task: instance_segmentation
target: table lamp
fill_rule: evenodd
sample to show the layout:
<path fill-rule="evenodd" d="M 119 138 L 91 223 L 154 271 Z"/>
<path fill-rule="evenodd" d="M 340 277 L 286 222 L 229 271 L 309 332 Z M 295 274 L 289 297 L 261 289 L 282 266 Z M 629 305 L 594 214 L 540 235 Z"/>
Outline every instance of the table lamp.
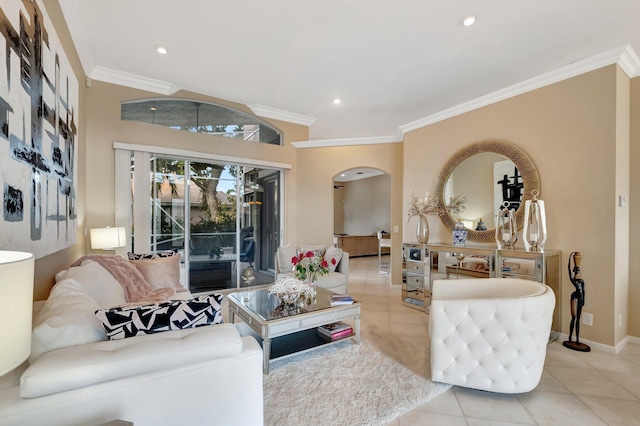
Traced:
<path fill-rule="evenodd" d="M 32 317 L 34 277 L 34 255 L 30 253 L 13 251 L 0 251 L 0 376 L 1 376 L 17 367 L 29 356 L 31 349 Z"/>
<path fill-rule="evenodd" d="M 94 228 L 90 230 L 91 249 L 114 250 L 120 247 L 126 246 L 126 232 L 124 227 L 108 227 L 104 228 Z"/>

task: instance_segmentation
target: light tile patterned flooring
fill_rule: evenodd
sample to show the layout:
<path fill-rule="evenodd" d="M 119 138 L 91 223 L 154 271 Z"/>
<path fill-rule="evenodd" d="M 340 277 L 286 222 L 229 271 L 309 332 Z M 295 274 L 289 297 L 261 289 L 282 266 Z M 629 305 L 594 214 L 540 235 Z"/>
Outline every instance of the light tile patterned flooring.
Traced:
<path fill-rule="evenodd" d="M 549 345 L 541 383 L 530 393 L 514 395 L 500 394 L 473 390 L 455 386 L 451 389 L 391 422 L 388 426 L 433 425 L 443 426 L 454 425 L 486 426 L 523 425 L 640 425 L 640 345 L 628 344 L 621 353 L 615 355 L 596 350 L 589 353 L 580 353 L 568 350 L 557 341 Z M 378 274 L 378 256 L 350 258 L 349 294 L 362 303 L 361 323 L 363 340 L 367 340 L 417 374 L 429 377 L 429 361 L 428 314 L 401 304 L 401 285 L 390 285 L 390 276 Z M 387 338 L 380 344 L 385 334 L 392 334 L 392 345 Z M 226 321 L 226 305 L 223 311 Z"/>
<path fill-rule="evenodd" d="M 589 353 L 580 353 L 568 350 L 558 341 L 549 344 L 543 377 L 539 386 L 530 393 L 514 395 L 497 394 L 455 387 L 390 423 L 394 426 L 423 425 L 578 425 L 640 425 L 640 345 L 628 344 L 621 353 L 615 355 L 596 350 Z M 350 258 L 349 294 L 362 302 L 362 339 L 374 340 L 379 329 L 385 330 L 407 344 L 387 348 L 392 356 L 412 371 L 428 373 L 429 369 L 426 356 L 429 348 L 428 329 L 429 315 L 401 304 L 401 286 L 391 286 L 389 276 L 378 274 L 377 257 Z"/>

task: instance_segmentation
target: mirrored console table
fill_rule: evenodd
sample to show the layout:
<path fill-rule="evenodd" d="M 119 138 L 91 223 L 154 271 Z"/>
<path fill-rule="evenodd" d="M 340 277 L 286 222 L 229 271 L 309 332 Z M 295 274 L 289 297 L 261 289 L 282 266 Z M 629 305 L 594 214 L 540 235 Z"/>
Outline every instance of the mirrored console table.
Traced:
<path fill-rule="evenodd" d="M 560 274 L 561 252 L 557 250 L 546 250 L 542 252 L 529 252 L 522 249 L 504 250 L 488 246 L 477 245 L 457 246 L 445 243 L 431 243 L 423 244 L 410 242 L 402 244 L 403 254 L 403 277 L 402 300 L 406 306 L 427 311 L 430 304 L 432 282 L 437 279 L 482 278 L 505 277 L 526 279 L 541 282 L 552 288 L 556 296 L 556 305 L 553 318 L 551 339 L 555 339 L 559 336 L 561 315 Z"/>

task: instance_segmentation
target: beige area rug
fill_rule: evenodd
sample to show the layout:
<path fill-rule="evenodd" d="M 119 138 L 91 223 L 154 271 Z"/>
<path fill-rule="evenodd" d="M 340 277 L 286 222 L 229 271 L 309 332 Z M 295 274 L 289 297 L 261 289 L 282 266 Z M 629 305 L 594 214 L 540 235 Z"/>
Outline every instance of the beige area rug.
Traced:
<path fill-rule="evenodd" d="M 417 348 L 407 349 L 402 340 L 391 336 L 385 336 L 385 332 L 374 327 L 368 333 L 376 335 L 375 346 L 367 341 L 366 336 L 360 346 L 347 341 L 274 362 L 270 366 L 270 374 L 264 376 L 265 425 L 311 425 L 315 426 L 330 425 L 379 425 L 390 421 L 435 397 L 450 388 L 451 386 L 430 381 L 424 372 L 429 370 L 419 363 L 428 360 L 428 348 L 420 348 L 422 359 L 411 369 L 423 371 L 416 374 L 382 351 L 391 352 L 403 345 L 402 354 L 415 354 Z"/>

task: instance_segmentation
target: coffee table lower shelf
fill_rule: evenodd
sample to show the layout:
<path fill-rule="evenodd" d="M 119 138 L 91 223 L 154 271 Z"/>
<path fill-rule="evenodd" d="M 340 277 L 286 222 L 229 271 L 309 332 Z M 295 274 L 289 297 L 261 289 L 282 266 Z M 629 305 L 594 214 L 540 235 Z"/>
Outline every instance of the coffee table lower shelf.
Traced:
<path fill-rule="evenodd" d="M 324 346 L 329 346 L 341 342 L 349 340 L 355 343 L 359 343 L 358 339 L 358 335 L 354 332 L 349 335 L 334 341 L 328 341 L 319 336 L 316 328 L 305 330 L 277 337 L 271 339 L 269 362 L 278 360 L 302 353 L 309 352 Z M 240 331 L 242 335 L 251 334 L 257 341 L 264 348 L 263 342 L 264 340 L 259 334 L 254 331 L 245 323 L 236 323 L 235 325 Z M 267 369 L 264 374 L 269 374 Z"/>

